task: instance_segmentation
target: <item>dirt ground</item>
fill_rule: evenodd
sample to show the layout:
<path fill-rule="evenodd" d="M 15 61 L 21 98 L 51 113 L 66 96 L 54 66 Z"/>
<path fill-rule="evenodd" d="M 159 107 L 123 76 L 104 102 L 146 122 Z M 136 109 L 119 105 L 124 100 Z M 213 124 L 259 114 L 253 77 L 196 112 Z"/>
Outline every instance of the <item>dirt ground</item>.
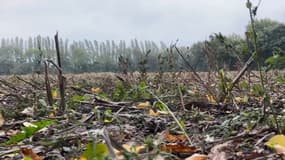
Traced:
<path fill-rule="evenodd" d="M 77 159 L 82 158 L 87 144 L 91 142 L 98 144 L 106 144 L 109 152 L 109 158 L 126 159 L 186 159 L 198 154 L 206 159 L 282 159 L 282 156 L 277 154 L 265 144 L 272 136 L 285 133 L 285 84 L 275 79 L 284 75 L 285 71 L 273 71 L 266 74 L 264 81 L 265 91 L 260 89 L 260 78 L 258 72 L 246 73 L 232 91 L 223 101 L 217 102 L 224 85 L 228 85 L 237 73 L 235 72 L 225 73 L 224 84 L 217 73 L 198 73 L 202 81 L 198 80 L 193 74 L 188 72 L 174 73 L 149 73 L 145 76 L 138 73 L 134 73 L 126 75 L 117 73 L 90 73 L 74 75 L 70 74 L 65 74 L 65 98 L 66 110 L 64 115 L 57 115 L 61 99 L 59 93 L 57 75 L 50 75 L 50 84 L 52 89 L 53 105 L 48 105 L 46 88 L 44 75 L 19 75 L 0 76 L 0 109 L 2 114 L 0 118 L 0 159 L 19 159 L 33 154 L 44 159 Z M 52 121 L 52 124 L 44 126 L 41 130 L 27 134 L 21 140 L 13 138 L 27 129 L 29 124 L 33 124 L 42 121 Z M 130 146 L 134 148 L 142 148 L 132 150 Z M 28 149 L 28 154 L 24 151 Z"/>

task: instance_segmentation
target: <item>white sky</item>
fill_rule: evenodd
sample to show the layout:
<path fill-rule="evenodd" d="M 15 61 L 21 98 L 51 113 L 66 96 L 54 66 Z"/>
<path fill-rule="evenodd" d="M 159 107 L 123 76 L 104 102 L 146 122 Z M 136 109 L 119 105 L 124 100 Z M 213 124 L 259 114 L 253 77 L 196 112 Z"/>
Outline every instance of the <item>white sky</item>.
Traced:
<path fill-rule="evenodd" d="M 18 36 L 26 39 L 30 36 L 42 35 L 43 36 L 53 36 L 58 30 L 60 37 L 75 40 L 81 40 L 85 39 L 102 41 L 107 40 L 129 40 L 135 38 L 139 40 L 149 40 L 171 42 L 177 39 L 184 44 L 190 44 L 200 40 L 205 40 L 209 34 L 220 32 L 227 34 L 236 33 L 242 35 L 249 20 L 248 11 L 245 5 L 246 0 L 0 0 L 0 37 L 4 37 L 8 38 Z M 285 22 L 285 0 L 262 0 L 258 13 L 258 18 L 270 18 L 281 22 Z M 258 0 L 254 0 L 253 3 L 257 4 Z"/>

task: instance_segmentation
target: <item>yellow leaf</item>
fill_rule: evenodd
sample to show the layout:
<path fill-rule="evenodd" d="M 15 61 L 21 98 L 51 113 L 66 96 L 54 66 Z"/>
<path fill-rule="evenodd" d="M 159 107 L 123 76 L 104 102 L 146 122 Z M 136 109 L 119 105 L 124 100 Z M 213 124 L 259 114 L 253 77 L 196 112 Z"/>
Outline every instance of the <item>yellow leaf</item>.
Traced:
<path fill-rule="evenodd" d="M 101 92 L 101 88 L 97 87 L 98 88 L 93 87 L 92 89 L 91 87 L 91 91 L 96 94 L 99 94 Z"/>
<path fill-rule="evenodd" d="M 260 102 L 262 102 L 264 98 L 262 97 L 254 97 L 254 99 Z"/>
<path fill-rule="evenodd" d="M 268 140 L 265 144 L 270 147 L 273 148 L 276 146 L 274 145 L 279 145 L 285 147 L 285 136 L 283 135 L 276 135 L 274 136 Z"/>
<path fill-rule="evenodd" d="M 59 98 L 58 94 L 58 90 L 57 89 L 53 89 L 52 92 L 52 98 L 54 99 Z"/>
<path fill-rule="evenodd" d="M 149 110 L 149 115 L 152 116 L 156 117 L 160 115 L 160 112 L 156 112 L 152 109 Z"/>
<path fill-rule="evenodd" d="M 113 122 L 113 118 L 105 118 L 104 121 L 105 123 L 109 123 Z"/>
<path fill-rule="evenodd" d="M 244 103 L 248 102 L 248 98 L 249 100 L 248 96 L 243 96 L 245 97 L 235 97 L 235 101 L 238 102 L 246 102 Z"/>
<path fill-rule="evenodd" d="M 235 97 L 235 101 L 238 102 L 242 102 L 242 98 L 240 97 Z"/>
<path fill-rule="evenodd" d="M 131 146 L 127 144 L 123 144 L 122 146 L 128 151 L 131 152 L 135 153 L 139 154 L 137 153 L 141 153 L 145 150 L 145 146 L 144 145 L 138 146 Z"/>
<path fill-rule="evenodd" d="M 137 108 L 141 108 L 142 109 L 151 107 L 151 105 L 149 101 L 145 101 L 147 102 L 141 102 L 137 104 Z"/>
<path fill-rule="evenodd" d="M 54 112 L 51 112 L 48 116 L 48 117 L 52 118 L 56 117 L 55 116 Z"/>
<path fill-rule="evenodd" d="M 209 102 L 216 103 L 216 102 L 215 98 L 211 95 L 206 95 L 206 97 Z"/>

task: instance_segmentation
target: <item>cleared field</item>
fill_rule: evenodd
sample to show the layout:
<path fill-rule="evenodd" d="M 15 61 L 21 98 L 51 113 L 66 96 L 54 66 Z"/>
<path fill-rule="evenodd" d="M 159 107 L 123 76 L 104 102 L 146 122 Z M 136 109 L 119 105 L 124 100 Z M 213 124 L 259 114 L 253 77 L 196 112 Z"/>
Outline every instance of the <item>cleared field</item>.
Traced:
<path fill-rule="evenodd" d="M 274 71 L 266 74 L 265 84 L 267 97 L 262 97 L 259 77 L 257 72 L 246 74 L 227 96 L 224 101 L 218 102 L 214 99 L 223 91 L 223 85 L 228 85 L 238 72 L 227 73 L 223 83 L 218 73 L 198 73 L 203 81 L 199 81 L 191 72 L 169 73 L 147 73 L 145 78 L 138 72 L 125 75 L 116 73 L 65 74 L 65 98 L 66 110 L 63 115 L 57 115 L 61 99 L 59 93 L 57 75 L 50 75 L 49 78 L 52 91 L 53 106 L 48 105 L 47 93 L 44 75 L 18 75 L 0 76 L 0 108 L 2 112 L 4 122 L 1 129 L 4 133 L 0 139 L 0 143 L 7 143 L 11 146 L 6 146 L 2 151 L 9 151 L 13 145 L 42 147 L 41 154 L 47 155 L 56 150 L 70 149 L 60 155 L 70 159 L 82 155 L 84 149 L 79 146 L 85 145 L 94 138 L 90 133 L 103 129 L 108 133 L 112 146 L 122 152 L 127 151 L 123 146 L 130 145 L 141 146 L 145 144 L 146 139 L 151 138 L 152 148 L 145 149 L 132 155 L 137 158 L 148 154 L 152 157 L 168 152 L 170 157 L 174 156 L 181 158 L 190 156 L 194 153 L 211 153 L 213 148 L 219 145 L 226 145 L 233 159 L 245 159 L 256 154 L 256 149 L 260 149 L 259 156 L 265 156 L 270 155 L 272 151 L 264 147 L 264 143 L 258 142 L 268 134 L 281 133 L 285 131 L 285 115 L 284 111 L 285 95 L 285 83 L 278 82 L 276 78 L 284 75 L 285 71 Z M 35 123 L 33 122 L 55 120 L 53 125 L 46 128 L 48 132 L 36 132 L 22 139 L 15 140 L 14 137 L 21 133 L 24 122 Z M 105 136 L 98 135 L 97 141 L 108 143 Z M 183 145 L 184 149 L 172 150 L 169 144 L 174 144 L 174 148 Z M 181 124 L 188 137 L 184 136 L 180 126 Z M 5 159 L 8 155 L 1 153 L 0 157 Z M 172 141 L 168 136 L 174 136 L 176 140 Z M 143 77 L 146 82 L 140 82 Z M 161 102 L 166 104 L 170 111 Z M 162 141 L 157 143 L 158 138 Z M 12 135 L 7 133 L 13 131 Z M 12 153 L 18 154 L 16 150 Z M 209 93 L 210 88 L 213 94 Z M 179 120 L 179 124 L 175 120 Z"/>

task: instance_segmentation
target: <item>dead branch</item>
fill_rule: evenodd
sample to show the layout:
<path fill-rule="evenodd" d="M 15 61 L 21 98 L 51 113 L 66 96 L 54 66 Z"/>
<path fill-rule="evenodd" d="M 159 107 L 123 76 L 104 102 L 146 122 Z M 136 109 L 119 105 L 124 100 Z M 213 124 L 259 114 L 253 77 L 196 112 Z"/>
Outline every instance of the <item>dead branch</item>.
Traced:
<path fill-rule="evenodd" d="M 57 71 L 59 72 L 58 75 L 58 81 L 59 81 L 58 83 L 60 92 L 61 102 L 60 100 L 59 114 L 63 114 L 64 113 L 66 108 L 65 99 L 65 89 L 64 84 L 65 86 L 64 80 L 65 82 L 64 78 L 65 79 L 62 74 L 62 68 L 60 54 L 59 46 L 58 33 L 56 33 L 55 37 L 54 35 L 55 40 L 56 50 L 57 55 L 58 67 L 61 68 Z"/>
<path fill-rule="evenodd" d="M 25 80 L 22 78 L 18 76 L 16 76 L 17 79 L 24 82 L 25 83 L 31 86 L 36 89 L 40 89 L 41 88 L 36 85 L 30 82 Z"/>
<path fill-rule="evenodd" d="M 48 73 L 48 64 L 45 60 L 44 62 L 45 72 L 45 80 L 46 90 L 48 102 L 51 107 L 53 104 L 52 92 L 51 90 L 49 78 Z"/>

